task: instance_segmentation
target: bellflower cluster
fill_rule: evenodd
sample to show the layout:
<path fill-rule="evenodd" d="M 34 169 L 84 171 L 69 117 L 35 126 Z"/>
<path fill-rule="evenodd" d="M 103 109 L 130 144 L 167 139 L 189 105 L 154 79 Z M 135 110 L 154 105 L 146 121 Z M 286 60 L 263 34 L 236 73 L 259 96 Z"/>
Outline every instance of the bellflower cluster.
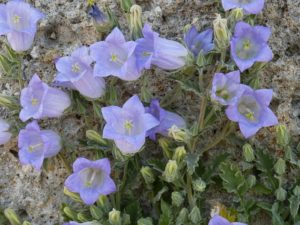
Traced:
<path fill-rule="evenodd" d="M 40 119 L 50 117 L 58 117 L 62 115 L 65 109 L 69 107 L 71 103 L 69 96 L 64 92 L 56 88 L 49 87 L 46 83 L 42 82 L 39 77 L 35 74 L 30 81 L 28 87 L 24 88 L 21 92 L 20 102 L 21 102 L 22 109 L 19 116 L 22 121 L 26 121 L 31 118 Z"/>
<path fill-rule="evenodd" d="M 189 50 L 193 53 L 194 57 L 197 57 L 201 51 L 203 55 L 205 55 L 209 52 L 214 49 L 213 38 L 213 31 L 212 29 L 208 29 L 200 33 L 197 31 L 195 26 L 192 26 L 185 35 L 184 38 L 184 40 Z"/>
<path fill-rule="evenodd" d="M 102 108 L 102 113 L 104 118 L 106 122 L 103 132 L 103 137 L 109 139 L 113 140 L 122 153 L 127 154 L 135 153 L 139 151 L 142 147 L 144 145 L 147 132 L 153 128 L 159 125 L 159 121 L 151 114 L 146 112 L 144 107 L 138 96 L 134 95 L 134 96 L 127 100 L 123 107 L 111 106 Z"/>
<path fill-rule="evenodd" d="M 151 102 L 150 107 L 146 107 L 146 112 L 151 114 L 152 115 L 159 121 L 159 125 L 147 131 L 147 136 L 149 136 L 151 140 L 156 140 L 156 134 L 160 134 L 164 136 L 168 136 L 169 129 L 174 125 L 179 128 L 182 129 L 186 127 L 186 124 L 183 118 L 176 114 L 172 112 L 167 111 L 160 107 L 159 101 L 157 99 L 153 99 Z"/>
<path fill-rule="evenodd" d="M 29 123 L 25 128 L 20 131 L 18 139 L 19 157 L 21 164 L 25 165 L 29 164 L 33 166 L 36 170 L 40 170 L 43 164 L 44 158 L 49 158 L 55 156 L 61 149 L 61 139 L 58 134 L 51 130 L 41 130 L 37 122 L 33 121 L 34 122 Z"/>
<path fill-rule="evenodd" d="M 159 34 L 153 31 L 150 25 L 145 24 L 143 30 L 143 38 L 136 40 L 137 44 L 136 51 L 135 49 L 135 54 L 137 58 L 137 66 L 139 70 L 146 69 L 150 69 L 151 65 L 155 65 L 163 69 L 170 70 L 175 70 L 180 68 L 184 66 L 186 57 L 188 53 L 187 49 L 182 45 L 178 42 L 159 37 Z"/>
<path fill-rule="evenodd" d="M 0 145 L 2 145 L 8 142 L 10 139 L 12 135 L 9 131 L 8 133 L 9 125 L 7 122 L 0 118 Z"/>
<path fill-rule="evenodd" d="M 252 26 L 246 23 L 241 21 L 236 24 L 235 29 L 234 35 L 231 40 L 231 54 L 232 58 L 235 62 L 239 68 L 241 72 L 242 72 L 249 68 L 256 62 L 266 62 L 270 61 L 273 57 L 272 51 L 268 45 L 267 42 L 270 37 L 271 33 L 271 29 L 267 27 L 261 26 Z"/>
<path fill-rule="evenodd" d="M 257 14 L 261 12 L 264 6 L 264 0 L 222 0 L 222 4 L 225 11 L 236 8 L 241 8 L 248 14 Z"/>
<path fill-rule="evenodd" d="M 221 216 L 217 215 L 213 216 L 211 220 L 210 220 L 208 225 L 246 225 L 248 224 L 237 222 L 229 222 L 228 220 Z"/>
<path fill-rule="evenodd" d="M 278 124 L 278 121 L 276 117 L 269 107 L 268 107 L 271 101 L 273 92 L 271 89 L 264 89 L 254 90 L 246 85 L 242 86 L 243 92 L 236 103 L 236 104 L 231 105 L 226 109 L 226 113 L 227 117 L 231 120 L 239 123 L 240 130 L 245 137 L 248 138 L 254 135 L 260 128 L 272 126 Z"/>
<path fill-rule="evenodd" d="M 0 35 L 6 35 L 9 43 L 13 50 L 18 51 L 24 51 L 28 50 L 31 46 L 33 42 L 37 28 L 37 22 L 45 16 L 41 12 L 34 8 L 29 4 L 21 0 L 11 0 L 5 4 L 0 4 Z"/>
<path fill-rule="evenodd" d="M 111 168 L 109 160 L 105 158 L 95 161 L 91 161 L 87 159 L 83 158 L 78 158 L 73 165 L 73 173 L 66 179 L 65 184 L 68 190 L 72 192 L 79 193 L 81 198 L 86 204 L 90 205 L 96 202 L 100 195 L 107 195 L 116 191 L 116 186 L 113 180 L 110 178 Z"/>
<path fill-rule="evenodd" d="M 94 44 L 90 46 L 92 58 L 96 61 L 94 68 L 94 76 L 99 77 L 106 77 L 112 75 L 124 80 L 135 80 L 139 78 L 142 74 L 137 70 L 136 63 L 136 58 L 134 52 L 136 45 L 135 41 L 130 41 L 126 42 L 123 34 L 118 28 L 114 28 L 114 30 L 106 37 L 105 41 L 101 41 Z"/>
<path fill-rule="evenodd" d="M 243 90 L 243 89 L 239 87 L 241 86 L 240 81 L 240 72 L 238 71 L 234 71 L 226 74 L 220 73 L 216 73 L 214 76 L 212 83 L 212 91 L 211 98 L 214 100 L 218 101 L 220 104 L 225 105 L 229 105 L 234 104 L 241 95 Z"/>
<path fill-rule="evenodd" d="M 89 48 L 85 47 L 81 47 L 76 50 L 69 56 L 63 57 L 59 59 L 56 63 L 56 67 L 58 71 L 58 73 L 55 79 L 58 85 L 66 86 L 77 90 L 83 95 L 93 99 L 101 96 L 104 94 L 105 86 L 105 82 L 103 78 L 98 77 L 94 77 L 93 72 L 91 65 L 93 61 L 89 54 Z"/>

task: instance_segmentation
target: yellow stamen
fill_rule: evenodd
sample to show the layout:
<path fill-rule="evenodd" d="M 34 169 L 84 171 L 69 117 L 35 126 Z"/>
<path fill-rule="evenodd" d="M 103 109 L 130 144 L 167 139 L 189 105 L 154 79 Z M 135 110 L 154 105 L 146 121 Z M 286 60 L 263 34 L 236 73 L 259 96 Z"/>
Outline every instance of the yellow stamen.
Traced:
<path fill-rule="evenodd" d="M 126 120 L 124 124 L 124 129 L 125 127 L 126 131 L 131 132 L 132 128 L 133 128 L 133 124 L 132 121 L 128 120 Z"/>
<path fill-rule="evenodd" d="M 32 98 L 31 100 L 31 104 L 34 106 L 38 104 L 38 100 L 36 98 Z"/>
<path fill-rule="evenodd" d="M 13 21 L 14 24 L 18 24 L 20 21 L 20 16 L 16 15 L 14 15 L 13 20 Z"/>
<path fill-rule="evenodd" d="M 43 146 L 43 143 L 39 143 L 35 145 L 30 145 L 28 148 L 29 152 L 33 152 L 34 151 L 38 148 Z"/>
<path fill-rule="evenodd" d="M 72 65 L 72 70 L 75 74 L 76 73 L 80 72 L 81 69 L 80 66 L 76 63 Z"/>
<path fill-rule="evenodd" d="M 251 47 L 251 42 L 249 40 L 245 40 L 243 43 L 243 49 L 245 50 L 249 50 Z"/>

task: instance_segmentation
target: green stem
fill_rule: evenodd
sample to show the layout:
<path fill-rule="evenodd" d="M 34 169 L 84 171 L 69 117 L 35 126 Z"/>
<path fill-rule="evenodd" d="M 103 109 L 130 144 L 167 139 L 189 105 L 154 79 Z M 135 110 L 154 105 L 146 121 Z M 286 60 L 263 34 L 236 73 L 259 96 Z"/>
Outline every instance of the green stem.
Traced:
<path fill-rule="evenodd" d="M 128 159 L 125 163 L 124 170 L 123 169 L 123 174 L 120 186 L 119 185 L 119 189 L 116 196 L 116 207 L 119 211 L 121 206 L 121 205 L 120 201 L 121 203 L 121 197 L 124 191 L 125 187 L 125 185 L 127 177 L 127 172 L 129 161 Z"/>
<path fill-rule="evenodd" d="M 195 206 L 194 197 L 193 199 L 192 183 L 192 178 L 190 174 L 187 174 L 187 182 L 186 189 L 188 197 L 188 201 L 191 209 Z"/>

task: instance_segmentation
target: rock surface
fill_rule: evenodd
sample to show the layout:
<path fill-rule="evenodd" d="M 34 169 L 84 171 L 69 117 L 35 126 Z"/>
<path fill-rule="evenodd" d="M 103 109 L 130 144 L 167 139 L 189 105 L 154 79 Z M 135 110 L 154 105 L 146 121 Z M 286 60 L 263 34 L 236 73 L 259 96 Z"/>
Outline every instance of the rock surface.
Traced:
<path fill-rule="evenodd" d="M 294 137 L 299 137 L 300 133 L 300 6 L 299 0 L 267 0 L 265 10 L 258 20 L 262 23 L 272 27 L 273 32 L 270 45 L 274 53 L 274 58 L 270 65 L 260 74 L 264 87 L 274 89 L 275 95 L 272 104 L 272 108 L 277 115 L 281 123 L 286 124 Z M 0 149 L 0 205 L 3 208 L 9 207 L 15 209 L 21 217 L 28 219 L 35 225 L 62 225 L 62 219 L 59 214 L 60 203 L 69 200 L 63 196 L 63 183 L 68 173 L 66 171 L 60 158 L 51 159 L 48 169 L 41 172 L 35 172 L 32 168 L 20 166 L 17 158 L 16 139 Z M 30 52 L 30 57 L 26 57 L 25 63 L 25 74 L 28 79 L 35 73 L 40 74 L 44 81 L 51 82 L 55 74 L 54 60 L 60 56 L 68 54 L 81 45 L 89 45 L 96 42 L 99 38 L 91 20 L 87 14 L 87 5 L 85 0 L 30 0 L 32 4 L 43 11 L 47 16 L 41 23 L 33 48 Z M 210 27 L 217 11 L 221 6 L 214 1 L 208 0 L 136 0 L 142 6 L 144 13 L 144 20 L 152 24 L 154 29 L 164 36 L 178 41 L 182 38 L 184 25 L 195 23 L 199 29 Z M 80 130 L 83 121 L 75 118 L 65 117 L 59 120 L 53 120 L 45 122 L 44 127 L 52 127 L 71 140 L 84 131 Z M 158 86 L 162 71 L 155 70 L 151 75 L 151 92 L 161 95 L 171 88 L 167 83 L 162 87 Z M 125 18 L 115 0 L 97 0 L 98 6 L 108 4 L 119 19 L 123 30 L 128 30 L 125 23 Z M 19 89 L 12 83 L 0 83 L 0 89 L 2 93 L 13 95 L 19 95 Z M 266 131 L 260 131 L 256 141 L 272 142 L 265 135 L 275 130 L 271 128 Z M 129 93 L 134 93 L 139 90 L 135 84 L 124 85 Z M 77 149 L 70 149 L 66 151 L 75 152 L 78 156 L 82 153 Z M 1 114 L 6 114 L 2 109 Z"/>

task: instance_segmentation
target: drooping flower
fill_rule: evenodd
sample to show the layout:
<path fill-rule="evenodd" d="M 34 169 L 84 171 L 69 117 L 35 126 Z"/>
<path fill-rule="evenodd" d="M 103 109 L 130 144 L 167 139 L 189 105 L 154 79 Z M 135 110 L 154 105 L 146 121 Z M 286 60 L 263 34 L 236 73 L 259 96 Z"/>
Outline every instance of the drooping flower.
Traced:
<path fill-rule="evenodd" d="M 110 21 L 108 17 L 105 13 L 100 10 L 96 3 L 92 5 L 88 13 L 93 19 L 93 21 L 98 32 L 103 33 L 109 32 L 112 27 L 112 23 Z"/>
<path fill-rule="evenodd" d="M 130 41 L 126 42 L 123 34 L 118 28 L 114 28 L 114 30 L 106 37 L 105 41 L 101 41 L 94 44 L 90 46 L 91 52 L 92 57 L 96 62 L 94 69 L 94 76 L 99 77 L 116 76 L 123 80 L 135 80 L 139 78 L 141 74 L 137 69 L 136 63 L 136 59 L 134 53 L 136 45 L 135 41 Z"/>
<path fill-rule="evenodd" d="M 184 66 L 186 57 L 188 53 L 187 49 L 181 44 L 175 41 L 164 39 L 166 38 L 160 38 L 158 33 L 154 32 L 149 24 L 145 24 L 143 30 L 143 38 L 136 40 L 137 44 L 136 51 L 135 49 L 135 54 L 137 58 L 137 65 L 139 70 L 145 69 L 149 69 L 153 65 L 157 66 L 163 69 L 170 70 L 175 70 L 180 68 Z"/>
<path fill-rule="evenodd" d="M 201 51 L 203 55 L 207 54 L 208 52 L 214 49 L 213 38 L 213 31 L 212 29 L 208 29 L 200 33 L 197 31 L 195 26 L 192 26 L 185 35 L 184 38 L 184 40 L 187 46 L 196 58 Z"/>
<path fill-rule="evenodd" d="M 264 0 L 222 0 L 222 4 L 225 11 L 236 8 L 242 8 L 248 14 L 257 14 L 261 12 L 264 6 Z"/>
<path fill-rule="evenodd" d="M 104 94 L 105 88 L 105 82 L 103 78 L 95 77 L 93 75 L 93 70 L 91 66 L 93 59 L 89 56 L 89 47 L 80 47 L 71 54 L 71 56 L 62 57 L 56 62 L 56 66 L 58 73 L 55 79 L 55 82 L 62 86 L 67 86 L 73 89 L 77 90 L 83 95 L 87 97 L 95 99 L 100 97 Z"/>
<path fill-rule="evenodd" d="M 239 98 L 243 92 L 243 88 L 241 88 L 240 79 L 240 72 L 238 71 L 234 71 L 226 74 L 220 73 L 216 73 L 214 76 L 212 83 L 212 90 L 211 97 L 218 102 L 223 105 L 231 105 L 235 103 Z"/>
<path fill-rule="evenodd" d="M 208 225 L 246 225 L 248 224 L 237 222 L 229 222 L 228 220 L 221 216 L 217 215 L 216 215 L 214 216 L 210 219 L 210 220 Z"/>
<path fill-rule="evenodd" d="M 146 112 L 151 114 L 152 115 L 160 122 L 159 125 L 153 128 L 147 132 L 147 136 L 149 136 L 152 140 L 156 140 L 156 134 L 160 134 L 164 136 L 168 136 L 169 129 L 174 125 L 175 125 L 179 128 L 185 128 L 186 126 L 184 119 L 175 113 L 167 111 L 160 107 L 159 101 L 157 99 L 153 99 L 151 102 L 150 107 L 146 107 Z"/>
<path fill-rule="evenodd" d="M 113 180 L 110 178 L 111 168 L 109 160 L 105 158 L 99 160 L 93 161 L 83 158 L 78 158 L 73 164 L 73 173 L 66 179 L 65 184 L 68 190 L 75 193 L 79 193 L 81 198 L 86 204 L 90 205 L 96 202 L 100 195 L 107 195 L 116 191 L 116 186 Z"/>
<path fill-rule="evenodd" d="M 273 57 L 272 51 L 268 45 L 267 42 L 271 34 L 271 30 L 269 27 L 259 26 L 252 26 L 246 23 L 241 21 L 236 24 L 234 35 L 231 41 L 231 55 L 233 59 L 241 71 L 242 72 L 247 69 L 251 67 L 255 62 L 266 62 L 270 61 Z"/>
<path fill-rule="evenodd" d="M 33 121 L 26 126 L 25 129 L 20 130 L 18 141 L 19 153 L 19 157 L 21 164 L 25 165 L 29 164 L 33 166 L 36 170 L 40 170 L 41 167 L 45 158 L 49 158 L 55 156 L 61 149 L 61 139 L 59 135 L 55 132 L 51 130 L 41 130 L 37 122 Z"/>
<path fill-rule="evenodd" d="M 9 131 L 8 133 L 9 125 L 7 122 L 0 118 L 0 145 L 2 145 L 8 142 L 10 139 L 12 135 Z"/>
<path fill-rule="evenodd" d="M 34 8 L 29 4 L 21 0 L 11 0 L 5 4 L 0 4 L 0 35 L 6 35 L 9 43 L 13 50 L 18 51 L 24 51 L 28 50 L 31 46 L 33 42 L 37 28 L 37 22 L 45 16 L 41 12 Z"/>
<path fill-rule="evenodd" d="M 69 107 L 71 103 L 69 96 L 64 92 L 56 88 L 49 87 L 46 83 L 42 82 L 39 77 L 35 74 L 30 81 L 28 87 L 24 88 L 21 92 L 20 102 L 21 102 L 22 109 L 19 116 L 22 121 L 26 121 L 31 118 L 37 119 L 58 117 L 62 115 L 65 109 Z"/>
<path fill-rule="evenodd" d="M 244 84 L 243 87 L 244 91 L 238 100 L 234 105 L 230 105 L 226 110 L 227 117 L 231 120 L 239 123 L 240 130 L 245 137 L 248 138 L 254 135 L 260 128 L 265 127 L 272 126 L 278 124 L 278 121 L 276 117 L 269 107 L 268 107 L 272 99 L 273 90 L 269 89 L 264 89 L 254 90 Z"/>
<path fill-rule="evenodd" d="M 104 118 L 106 122 L 103 132 L 103 138 L 114 140 L 117 147 L 125 154 L 135 153 L 139 151 L 143 145 L 144 145 L 147 131 L 159 125 L 159 121 L 153 116 L 149 113 L 145 113 L 145 109 L 138 96 L 134 95 L 134 96 L 127 100 L 123 107 L 111 106 L 102 108 L 102 113 Z"/>

